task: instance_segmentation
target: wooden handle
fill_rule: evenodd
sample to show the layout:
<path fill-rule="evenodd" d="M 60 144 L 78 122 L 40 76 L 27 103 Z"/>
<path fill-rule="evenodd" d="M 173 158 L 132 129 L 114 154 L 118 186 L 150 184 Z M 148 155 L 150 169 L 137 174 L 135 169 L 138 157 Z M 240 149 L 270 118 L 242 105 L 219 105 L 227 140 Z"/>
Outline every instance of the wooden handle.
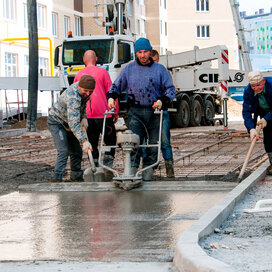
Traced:
<path fill-rule="evenodd" d="M 239 175 L 238 179 L 241 180 L 243 176 L 249 160 L 252 154 L 253 150 L 254 147 L 257 140 L 255 136 L 252 141 L 249 149 L 247 154 L 242 168 Z M 261 127 L 259 126 L 257 126 L 257 133 L 259 134 L 261 130 Z"/>

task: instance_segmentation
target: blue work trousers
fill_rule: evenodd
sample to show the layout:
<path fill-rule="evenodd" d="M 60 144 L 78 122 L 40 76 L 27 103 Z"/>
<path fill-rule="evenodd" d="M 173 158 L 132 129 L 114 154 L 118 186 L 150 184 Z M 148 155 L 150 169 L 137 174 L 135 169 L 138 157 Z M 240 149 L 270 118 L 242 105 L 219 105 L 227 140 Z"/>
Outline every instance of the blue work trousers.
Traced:
<path fill-rule="evenodd" d="M 169 112 L 167 111 L 163 111 L 163 121 L 162 126 L 161 145 L 161 149 L 164 160 L 166 160 L 173 159 L 173 155 L 172 150 L 170 139 L 171 138 L 170 131 L 170 121 Z"/>
<path fill-rule="evenodd" d="M 79 179 L 83 177 L 83 171 L 81 170 L 82 154 L 82 149 L 78 140 L 71 131 L 66 131 L 62 124 L 56 121 L 49 116 L 47 122 L 49 131 L 50 131 L 53 137 L 54 143 L 58 153 L 57 158 L 55 165 L 54 172 L 54 179 L 62 180 L 62 177 L 65 171 L 67 163 L 68 157 L 70 156 L 71 179 Z"/>
<path fill-rule="evenodd" d="M 141 145 L 143 142 L 144 138 L 147 138 L 149 140 L 149 144 L 157 144 L 159 137 L 159 114 L 154 114 L 154 109 L 151 107 L 131 107 L 128 112 L 128 128 L 135 134 L 139 135 Z M 146 150 L 146 155 L 143 159 L 143 167 L 147 167 L 147 166 L 151 165 L 157 161 L 158 147 L 147 147 Z M 136 150 L 137 151 L 132 151 L 131 156 L 131 166 L 138 168 L 140 163 L 140 157 L 142 153 L 140 149 Z"/>

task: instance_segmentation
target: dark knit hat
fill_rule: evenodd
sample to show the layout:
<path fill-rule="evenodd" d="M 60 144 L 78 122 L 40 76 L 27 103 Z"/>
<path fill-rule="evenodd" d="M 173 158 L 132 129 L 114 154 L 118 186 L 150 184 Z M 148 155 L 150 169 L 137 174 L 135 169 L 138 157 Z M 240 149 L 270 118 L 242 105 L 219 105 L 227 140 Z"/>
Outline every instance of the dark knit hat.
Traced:
<path fill-rule="evenodd" d="M 139 51 L 140 50 L 147 50 L 151 51 L 152 49 L 152 47 L 149 40 L 145 38 L 139 38 L 135 43 L 135 52 Z"/>
<path fill-rule="evenodd" d="M 82 75 L 79 82 L 78 86 L 80 86 L 80 87 L 85 89 L 89 89 L 93 90 L 95 87 L 95 80 L 92 76 L 88 75 L 84 74 L 86 75 Z"/>

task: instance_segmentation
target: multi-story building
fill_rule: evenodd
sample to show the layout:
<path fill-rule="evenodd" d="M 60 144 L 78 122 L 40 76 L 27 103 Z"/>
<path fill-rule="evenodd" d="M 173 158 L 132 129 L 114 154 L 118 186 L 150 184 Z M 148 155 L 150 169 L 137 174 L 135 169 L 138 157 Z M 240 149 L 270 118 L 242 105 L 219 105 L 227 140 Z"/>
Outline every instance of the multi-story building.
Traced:
<path fill-rule="evenodd" d="M 48 76 L 55 75 L 57 71 L 53 65 L 53 53 L 54 47 L 61 44 L 63 39 L 68 36 L 68 32 L 72 30 L 73 36 L 105 34 L 107 29 L 96 23 L 105 20 L 106 9 L 105 5 L 101 5 L 106 1 L 100 0 L 72 0 L 66 1 L 54 0 L 37 0 L 37 19 L 39 42 L 39 72 L 41 76 Z M 0 14 L 0 76 L 5 77 L 28 76 L 29 51 L 28 46 L 28 29 L 27 0 L 0 0 L 1 11 Z M 133 1 L 127 0 L 127 8 L 132 31 L 136 38 L 140 36 L 145 36 L 146 29 L 145 24 L 146 19 L 145 14 L 145 4 L 144 0 L 139 0 Z M 38 104 L 38 110 L 45 114 L 46 103 L 50 108 L 50 103 L 48 103 L 48 94 L 39 93 Z M 7 97 L 0 90 L 0 107 L 10 101 L 16 101 L 17 97 L 17 93 L 11 90 Z M 27 101 L 27 92 L 24 91 L 22 100 Z M 96 14 L 94 6 L 97 3 L 97 14 L 100 18 L 93 18 Z"/>
<path fill-rule="evenodd" d="M 259 9 L 259 11 L 256 11 L 254 15 L 249 15 L 247 16 L 245 11 L 240 12 L 240 13 L 245 31 L 245 35 L 250 54 L 251 61 L 252 63 L 253 69 L 268 70 L 272 70 L 272 7 L 268 13 L 264 13 L 264 9 Z"/>
<path fill-rule="evenodd" d="M 245 34 L 249 50 L 251 54 L 272 54 L 272 7 L 269 13 L 264 13 L 264 9 L 258 9 L 260 10 L 253 15 L 247 16 L 245 12 L 240 13 L 245 30 Z"/>
<path fill-rule="evenodd" d="M 229 52 L 230 68 L 239 68 L 238 45 L 232 12 L 229 0 L 223 0 L 219 1 L 213 0 L 198 0 L 192 1 L 182 0 L 178 1 L 172 0 L 159 0 L 146 3 L 147 31 L 147 36 L 151 41 L 154 47 L 162 54 L 169 50 L 173 53 L 182 52 L 191 50 L 196 46 L 203 48 L 218 45 L 227 45 Z"/>

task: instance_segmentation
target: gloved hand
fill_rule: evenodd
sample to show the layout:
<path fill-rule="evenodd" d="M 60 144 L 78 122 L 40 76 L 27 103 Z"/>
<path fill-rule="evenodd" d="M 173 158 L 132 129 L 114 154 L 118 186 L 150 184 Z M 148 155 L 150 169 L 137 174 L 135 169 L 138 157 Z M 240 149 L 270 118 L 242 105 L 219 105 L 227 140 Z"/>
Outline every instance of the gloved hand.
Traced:
<path fill-rule="evenodd" d="M 108 105 L 110 109 L 114 108 L 115 106 L 115 102 L 113 98 L 109 98 L 108 101 Z"/>
<path fill-rule="evenodd" d="M 160 100 L 156 100 L 158 101 L 154 102 L 153 106 L 152 106 L 154 110 L 156 108 L 160 110 L 162 106 L 162 101 Z"/>
<path fill-rule="evenodd" d="M 253 140 L 255 136 L 257 141 L 259 140 L 259 135 L 256 129 L 251 129 L 250 132 L 251 143 Z"/>
<path fill-rule="evenodd" d="M 82 147 L 83 152 L 87 154 L 88 154 L 88 150 L 91 150 L 92 152 L 92 146 L 89 141 L 84 141 Z"/>
<path fill-rule="evenodd" d="M 263 118 L 261 118 L 257 123 L 257 125 L 261 127 L 261 129 L 265 128 L 267 125 L 267 121 Z"/>
<path fill-rule="evenodd" d="M 87 118 L 83 118 L 81 121 L 81 123 L 80 123 L 83 130 L 87 131 L 88 126 L 88 122 Z"/>

